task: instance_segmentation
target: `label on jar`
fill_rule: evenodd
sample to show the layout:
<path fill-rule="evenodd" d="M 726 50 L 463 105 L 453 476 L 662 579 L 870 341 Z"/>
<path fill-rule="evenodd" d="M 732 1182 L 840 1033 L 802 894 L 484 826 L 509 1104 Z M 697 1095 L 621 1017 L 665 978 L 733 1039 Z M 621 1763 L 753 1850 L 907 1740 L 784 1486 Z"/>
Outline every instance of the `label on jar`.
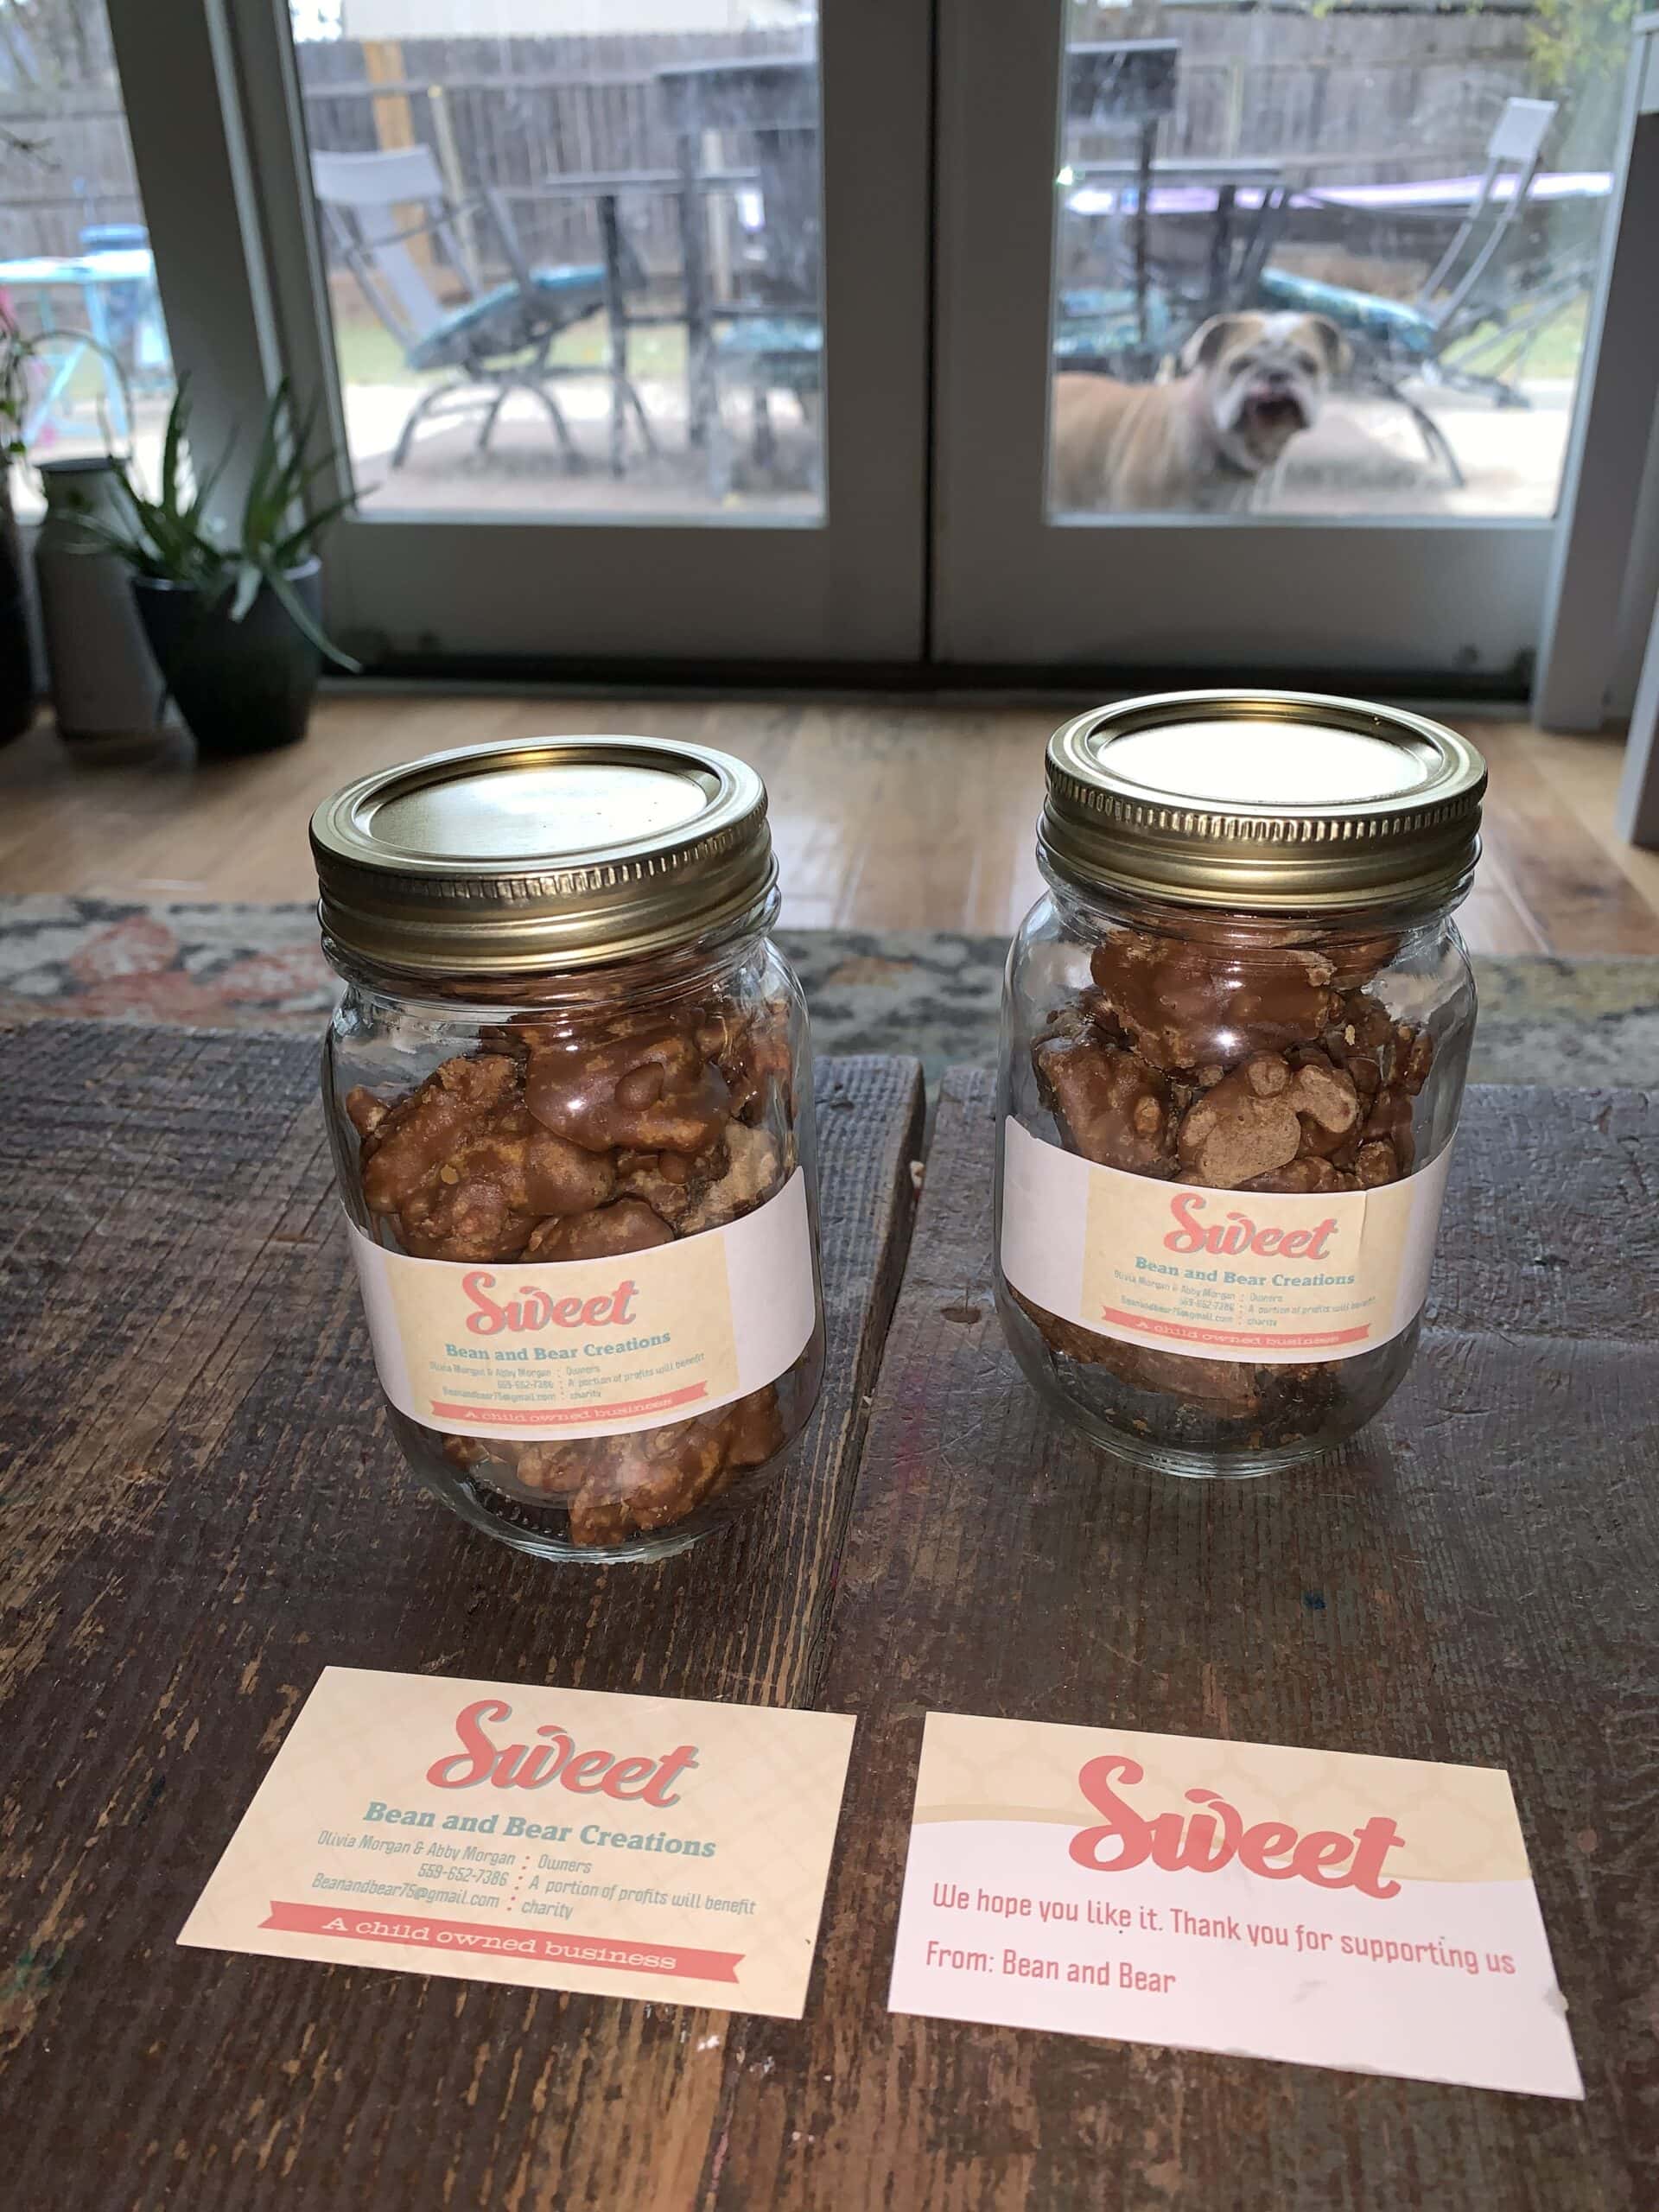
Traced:
<path fill-rule="evenodd" d="M 804 1173 L 798 1168 L 780 1192 L 743 1218 L 666 1244 L 614 1258 L 554 1262 L 458 1262 L 412 1257 L 386 1249 L 348 1222 L 379 1378 L 391 1403 L 418 1423 L 462 1435 L 517 1439 L 589 1437 L 648 1430 L 720 1407 L 769 1384 L 796 1363 L 814 1333 L 817 1309 L 812 1244 Z"/>
<path fill-rule="evenodd" d="M 1326 1362 L 1357 1357 L 1387 1342 L 1409 1326 L 1425 1299 L 1451 1151 L 1449 1147 L 1418 1173 L 1369 1191 L 1310 1196 L 1241 1192 L 1161 1181 L 1093 1163 L 1035 1137 L 1011 1118 L 1006 1124 L 1001 1263 L 1008 1283 L 1032 1303 L 1095 1333 L 1147 1350 L 1261 1364 Z"/>

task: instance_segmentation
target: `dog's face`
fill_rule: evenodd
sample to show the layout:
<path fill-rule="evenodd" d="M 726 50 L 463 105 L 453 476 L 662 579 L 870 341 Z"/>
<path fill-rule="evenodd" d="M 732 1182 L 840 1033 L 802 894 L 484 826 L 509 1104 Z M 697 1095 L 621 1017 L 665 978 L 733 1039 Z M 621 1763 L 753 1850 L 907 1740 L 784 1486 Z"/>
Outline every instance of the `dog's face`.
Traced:
<path fill-rule="evenodd" d="M 1276 463 L 1291 438 L 1316 423 L 1332 377 L 1349 365 L 1351 350 L 1335 324 L 1321 315 L 1250 313 L 1225 314 L 1211 319 L 1194 334 L 1182 351 L 1180 367 L 1200 379 L 1205 407 L 1225 449 L 1244 467 L 1261 472 Z"/>

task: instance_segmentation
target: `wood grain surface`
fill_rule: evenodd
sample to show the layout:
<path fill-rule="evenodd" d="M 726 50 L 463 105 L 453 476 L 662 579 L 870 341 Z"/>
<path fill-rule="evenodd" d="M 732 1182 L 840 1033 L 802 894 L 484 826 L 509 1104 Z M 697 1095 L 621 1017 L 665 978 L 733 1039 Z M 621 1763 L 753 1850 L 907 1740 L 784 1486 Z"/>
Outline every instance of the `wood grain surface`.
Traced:
<path fill-rule="evenodd" d="M 0 1046 L 0 1141 L 6 1159 L 7 1558 L 16 1604 L 1 1633 L 5 2074 L 7 2212 L 190 2208 L 569 2212 L 1643 2212 L 1659 2198 L 1659 2068 L 1655 2031 L 1659 1372 L 1651 1326 L 1659 1235 L 1659 1103 L 1633 1093 L 1476 1091 L 1467 1105 L 1423 1351 L 1401 1397 L 1364 1439 L 1317 1469 L 1267 1484 L 1185 1484 L 1130 1472 L 1072 1437 L 1043 1411 L 1003 1349 L 988 1291 L 991 1101 L 982 1076 L 950 1077 L 856 1484 L 849 1477 L 906 1224 L 916 1092 L 898 1065 L 831 1063 L 822 1088 L 832 1377 L 805 1465 L 748 1528 L 658 1568 L 556 1572 L 513 1558 L 415 1493 L 385 1440 L 332 1209 L 305 1049 L 276 1040 L 41 1026 Z M 923 1713 L 931 1707 L 1505 1765 L 1512 1774 L 1589 2096 L 1582 2105 L 887 2014 L 886 1989 Z M 305 1692 L 326 1662 L 820 1706 L 861 1716 L 807 2018 L 798 2024 L 175 1949 L 172 1939 Z"/>
<path fill-rule="evenodd" d="M 322 1136 L 313 1047 L 283 1039 L 45 1023 L 0 1039 L 0 1153 L 8 1200 L 0 1232 L 5 1600 L 0 1617 L 0 2202 L 9 2212 L 124 2212 L 134 2207 L 321 2209 L 690 2205 L 704 2185 L 734 2023 L 722 2014 L 175 1948 L 175 1936 L 321 1668 L 328 1662 L 772 1704 L 811 1703 L 869 1393 L 908 1238 L 920 1128 L 920 1071 L 908 1060 L 821 1061 L 817 1071 L 830 1357 L 821 1407 L 779 1491 L 731 1531 L 658 1567 L 550 1569 L 477 1535 L 415 1487 L 385 1428 Z"/>
<path fill-rule="evenodd" d="M 431 750 L 552 733 L 642 731 L 730 750 L 759 768 L 767 785 L 789 927 L 1011 931 L 1043 887 L 1033 854 L 1046 736 L 1086 699 L 1007 705 L 920 700 L 518 696 L 409 691 L 379 694 L 354 683 L 324 693 L 307 745 L 201 769 L 183 733 L 144 747 L 63 746 L 46 723 L 0 752 L 0 880 L 10 892 L 96 895 L 124 899 L 307 899 L 315 888 L 304 831 L 311 809 L 346 780 Z M 1617 735 L 1562 737 L 1489 715 L 1454 716 L 1491 767 L 1481 866 L 1459 922 L 1471 947 L 1482 953 L 1659 954 L 1659 855 L 1630 846 L 1612 829 L 1624 740 Z"/>
<path fill-rule="evenodd" d="M 820 1703 L 861 1714 L 814 1993 L 804 2024 L 739 2023 L 708 2202 L 719 2208 L 878 2206 L 982 2212 L 1019 2207 L 1217 2212 L 1643 2212 L 1659 2201 L 1659 2062 L 1654 2037 L 1659 1807 L 1659 1356 L 1651 1339 L 1659 1232 L 1659 1101 L 1632 1092 L 1474 1091 L 1465 1109 L 1423 1349 L 1395 1403 L 1356 1445 L 1306 1471 L 1267 1483 L 1188 1484 L 1131 1471 L 1078 1440 L 1041 1409 L 1005 1350 L 990 1298 L 988 1211 L 994 1125 L 988 1079 L 957 1071 L 946 1079 L 906 1284 L 890 1336 L 840 1580 Z M 923 1716 L 930 1707 L 1505 1766 L 1512 1776 L 1589 2097 L 1577 2104 L 887 2014 L 885 1996 Z"/>

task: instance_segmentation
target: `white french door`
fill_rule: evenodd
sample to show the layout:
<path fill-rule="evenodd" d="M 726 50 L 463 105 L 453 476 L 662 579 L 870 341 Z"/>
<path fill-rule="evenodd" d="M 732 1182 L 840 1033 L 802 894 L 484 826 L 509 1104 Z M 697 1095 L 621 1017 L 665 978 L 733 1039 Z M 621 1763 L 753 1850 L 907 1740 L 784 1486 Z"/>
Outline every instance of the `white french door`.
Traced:
<path fill-rule="evenodd" d="M 387 673 L 849 666 L 1105 684 L 1191 671 L 1522 695 L 1538 645 L 1586 328 L 1618 177 L 1624 28 L 1609 16 L 1554 39 L 1534 12 L 1485 0 L 1450 10 L 1394 0 L 1273 10 L 1219 0 L 108 0 L 168 334 L 208 443 L 251 429 L 277 375 L 320 404 L 357 506 L 327 546 L 330 622 L 370 668 Z M 1307 362 L 1276 466 L 1249 486 L 1205 376 L 1230 374 L 1258 310 Z M 1102 427 L 1116 406 L 1189 413 L 1198 392 L 1212 426 L 1150 492 Z M 1057 393 L 1094 423 L 1093 445 L 1051 437 Z M 1269 439 L 1282 392 L 1262 385 L 1246 430 Z M 1206 324 L 1212 339 L 1198 373 L 1175 374 Z"/>
<path fill-rule="evenodd" d="M 334 632 L 376 670 L 706 663 L 916 663 L 925 652 L 929 9 L 918 0 L 838 0 L 824 12 L 772 0 L 111 0 L 141 164 L 171 176 L 174 192 L 151 195 L 159 278 L 181 362 L 197 362 L 211 428 L 254 424 L 276 373 L 320 407 L 340 454 L 333 486 L 358 499 L 327 546 L 327 609 Z"/>
<path fill-rule="evenodd" d="M 1180 5 L 1007 8 L 1001 0 L 960 0 L 940 13 L 932 644 L 942 663 L 1108 673 L 1218 671 L 1525 692 L 1539 633 L 1581 340 L 1612 181 L 1623 59 L 1614 41 L 1591 47 L 1563 83 L 1525 18 L 1509 9 L 1260 10 Z M 1305 389 L 1317 419 L 1295 431 L 1241 511 L 1236 462 L 1205 435 L 1190 439 L 1150 494 L 1109 439 L 1077 448 L 1069 407 L 1098 424 L 1101 392 L 1155 381 L 1154 409 L 1194 405 L 1192 378 L 1169 379 L 1185 342 L 1212 316 L 1262 308 L 1290 321 L 1312 315 L 1349 357 L 1342 375 Z M 1238 323 L 1216 334 L 1223 353 L 1251 335 Z"/>

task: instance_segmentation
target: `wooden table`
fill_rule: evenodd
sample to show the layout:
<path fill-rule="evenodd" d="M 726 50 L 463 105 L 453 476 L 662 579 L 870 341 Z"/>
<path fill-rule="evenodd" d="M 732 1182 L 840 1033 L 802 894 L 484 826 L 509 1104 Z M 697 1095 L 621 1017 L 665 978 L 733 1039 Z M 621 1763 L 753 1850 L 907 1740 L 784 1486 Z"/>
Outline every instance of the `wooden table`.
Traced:
<path fill-rule="evenodd" d="M 907 1063 L 828 1062 L 820 1071 L 832 1377 L 795 1480 L 744 1527 L 658 1567 L 554 1571 L 508 1554 L 423 1499 L 385 1438 L 328 1185 L 308 1046 L 289 1040 L 39 1025 L 0 1043 L 0 1137 L 7 1163 L 7 1568 L 17 1608 L 0 1636 L 6 1933 L 1 2017 L 7 2212 L 489 2208 L 892 2208 L 893 2212 L 1063 2208 L 1600 2212 L 1659 2202 L 1659 2066 L 1653 2034 L 1659 1362 L 1649 1339 L 1659 1219 L 1659 1103 L 1636 1094 L 1488 1090 L 1468 1105 L 1424 1349 L 1396 1403 L 1361 1443 L 1314 1471 L 1269 1484 L 1187 1485 L 1130 1473 L 1061 1431 L 1040 1410 L 1003 1350 L 988 1288 L 991 1096 L 977 1073 L 949 1078 L 879 1389 L 874 1370 L 907 1234 L 918 1090 Z M 1589 2095 L 1585 2106 L 887 2014 L 884 1999 L 922 1715 L 929 1707 L 1503 1764 L 1512 1772 Z M 325 1662 L 828 1707 L 861 1715 L 808 2015 L 799 2024 L 175 1948 L 173 1939 L 301 1700 Z"/>

